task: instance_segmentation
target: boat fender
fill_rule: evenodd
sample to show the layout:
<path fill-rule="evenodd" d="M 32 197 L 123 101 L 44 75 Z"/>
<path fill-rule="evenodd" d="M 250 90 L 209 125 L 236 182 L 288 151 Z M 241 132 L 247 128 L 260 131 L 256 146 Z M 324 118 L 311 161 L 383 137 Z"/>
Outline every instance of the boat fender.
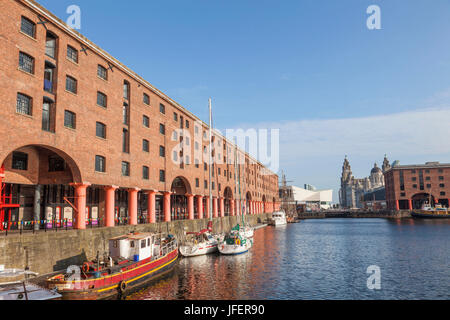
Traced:
<path fill-rule="evenodd" d="M 90 267 L 88 263 L 86 262 L 85 262 L 82 267 L 82 271 L 86 273 L 87 272 L 88 272 Z"/>
<path fill-rule="evenodd" d="M 125 281 L 121 281 L 119 284 L 119 290 L 122 294 L 123 293 L 126 291 L 127 287 L 127 283 Z"/>

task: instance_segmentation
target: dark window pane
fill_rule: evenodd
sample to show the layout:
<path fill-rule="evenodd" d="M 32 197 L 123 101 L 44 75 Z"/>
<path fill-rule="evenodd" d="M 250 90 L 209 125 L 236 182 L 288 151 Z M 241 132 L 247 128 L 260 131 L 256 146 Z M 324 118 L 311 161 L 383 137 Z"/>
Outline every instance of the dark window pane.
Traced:
<path fill-rule="evenodd" d="M 149 128 L 149 118 L 147 116 L 143 116 L 143 125 L 148 128 Z"/>
<path fill-rule="evenodd" d="M 105 162 L 105 158 L 97 155 L 95 159 L 95 171 L 100 172 L 106 172 Z"/>
<path fill-rule="evenodd" d="M 160 170 L 160 182 L 165 182 L 165 172 L 164 170 Z"/>
<path fill-rule="evenodd" d="M 12 163 L 12 169 L 16 170 L 20 170 L 27 171 L 28 165 L 28 154 L 20 152 L 13 152 Z"/>
<path fill-rule="evenodd" d="M 21 31 L 26 34 L 34 38 L 35 36 L 35 24 L 30 20 L 24 17 L 22 17 L 21 22 Z"/>
<path fill-rule="evenodd" d="M 100 92 L 97 92 L 97 103 L 98 105 L 106 108 L 107 106 L 107 96 L 104 94 Z"/>
<path fill-rule="evenodd" d="M 67 46 L 67 58 L 72 61 L 76 63 L 78 63 L 78 50 L 70 46 Z"/>
<path fill-rule="evenodd" d="M 148 180 L 149 178 L 149 168 L 147 166 L 143 166 L 143 179 Z"/>
<path fill-rule="evenodd" d="M 106 139 L 106 126 L 104 124 L 97 122 L 96 125 L 96 136 L 101 138 Z"/>
<path fill-rule="evenodd" d="M 76 94 L 77 92 L 77 80 L 69 76 L 67 76 L 66 79 L 66 90 L 68 91 Z"/>
<path fill-rule="evenodd" d="M 34 72 L 34 58 L 22 52 L 20 52 L 19 55 L 19 68 L 24 71 L 33 74 Z"/>
<path fill-rule="evenodd" d="M 165 106 L 162 104 L 160 104 L 160 112 L 163 114 L 165 114 Z"/>
<path fill-rule="evenodd" d="M 16 112 L 24 114 L 32 116 L 32 99 L 29 97 L 25 95 L 18 93 L 17 98 L 17 103 Z"/>
<path fill-rule="evenodd" d="M 122 162 L 122 175 L 124 176 L 128 176 L 130 175 L 129 168 L 129 163 L 127 162 Z"/>
<path fill-rule="evenodd" d="M 98 76 L 103 79 L 106 80 L 107 80 L 107 69 L 100 65 L 98 65 Z"/>
<path fill-rule="evenodd" d="M 162 124 L 160 124 L 160 133 L 164 135 L 165 133 L 165 126 Z"/>
<path fill-rule="evenodd" d="M 123 94 L 124 99 L 128 100 L 130 95 L 130 86 L 128 82 L 126 81 L 124 81 Z"/>
<path fill-rule="evenodd" d="M 150 97 L 146 94 L 144 92 L 143 97 L 143 102 L 148 105 L 150 105 Z"/>
<path fill-rule="evenodd" d="M 160 155 L 161 157 L 165 157 L 165 148 L 162 146 L 160 146 Z"/>
<path fill-rule="evenodd" d="M 70 128 L 75 129 L 76 127 L 76 118 L 75 113 L 65 110 L 64 119 L 64 126 Z"/>
<path fill-rule="evenodd" d="M 43 105 L 42 118 L 42 130 L 49 131 L 51 130 L 51 125 L 50 121 L 51 113 L 50 115 L 51 104 L 49 103 L 44 101 Z"/>
<path fill-rule="evenodd" d="M 143 151 L 145 152 L 149 152 L 149 141 L 144 139 L 143 142 Z"/>
<path fill-rule="evenodd" d="M 55 58 L 56 50 L 56 37 L 50 33 L 48 32 L 47 31 L 46 40 L 46 46 L 45 51 L 46 55 L 51 57 L 54 58 Z"/>
<path fill-rule="evenodd" d="M 65 160 L 58 156 L 49 156 L 49 172 L 60 172 L 65 170 Z"/>

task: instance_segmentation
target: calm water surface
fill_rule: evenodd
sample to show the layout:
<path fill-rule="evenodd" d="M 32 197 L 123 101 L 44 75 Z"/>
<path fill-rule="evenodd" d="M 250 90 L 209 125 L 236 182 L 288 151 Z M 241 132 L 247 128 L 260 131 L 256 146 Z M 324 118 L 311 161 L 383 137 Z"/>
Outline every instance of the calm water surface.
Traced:
<path fill-rule="evenodd" d="M 226 300 L 271 299 L 282 300 L 329 299 L 450 299 L 450 221 L 416 220 L 411 219 L 394 221 L 379 219 L 325 219 L 323 220 L 307 220 L 300 223 L 276 228 L 268 227 L 256 231 L 254 236 L 255 244 L 249 253 L 238 256 L 212 255 L 181 259 L 173 273 L 128 298 L 139 300 L 169 300 L 178 299 L 195 300 L 199 299 L 212 300 L 219 299 Z M 373 264 L 381 268 L 381 290 L 374 291 L 367 289 L 367 268 Z"/>

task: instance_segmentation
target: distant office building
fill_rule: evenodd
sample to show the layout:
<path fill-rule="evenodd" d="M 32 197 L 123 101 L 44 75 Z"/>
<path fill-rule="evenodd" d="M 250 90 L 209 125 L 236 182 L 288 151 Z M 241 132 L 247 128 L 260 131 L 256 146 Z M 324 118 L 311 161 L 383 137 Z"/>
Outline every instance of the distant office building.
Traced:
<path fill-rule="evenodd" d="M 345 158 L 342 170 L 341 183 L 341 188 L 339 191 L 339 200 L 342 208 L 364 208 L 364 194 L 380 188 L 384 188 L 385 183 L 384 178 L 384 172 L 391 168 L 390 164 L 386 156 L 385 156 L 382 168 L 379 168 L 376 162 L 373 169 L 372 169 L 369 177 L 361 178 L 357 178 L 353 177 L 350 164 L 346 156 Z"/>
<path fill-rule="evenodd" d="M 304 189 L 311 191 L 315 191 L 317 189 L 313 186 L 308 184 L 305 184 L 304 187 Z"/>
<path fill-rule="evenodd" d="M 428 162 L 424 164 L 414 165 L 399 165 L 394 166 L 385 172 L 386 190 L 386 199 L 388 209 L 397 210 L 403 210 L 420 209 L 424 203 L 428 203 L 431 201 L 432 205 L 439 203 L 448 208 L 450 200 L 450 164 L 441 164 L 438 162 Z"/>

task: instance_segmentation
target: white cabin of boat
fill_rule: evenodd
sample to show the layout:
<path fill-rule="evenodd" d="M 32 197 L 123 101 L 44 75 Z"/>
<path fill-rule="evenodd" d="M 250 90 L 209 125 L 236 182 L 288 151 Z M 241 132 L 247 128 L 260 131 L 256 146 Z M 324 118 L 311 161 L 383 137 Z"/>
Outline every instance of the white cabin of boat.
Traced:
<path fill-rule="evenodd" d="M 159 245 L 156 245 L 156 234 L 148 233 L 136 233 L 117 237 L 109 240 L 109 248 L 110 256 L 114 258 L 115 257 L 126 259 L 137 262 L 144 260 L 154 255 L 159 255 Z"/>

